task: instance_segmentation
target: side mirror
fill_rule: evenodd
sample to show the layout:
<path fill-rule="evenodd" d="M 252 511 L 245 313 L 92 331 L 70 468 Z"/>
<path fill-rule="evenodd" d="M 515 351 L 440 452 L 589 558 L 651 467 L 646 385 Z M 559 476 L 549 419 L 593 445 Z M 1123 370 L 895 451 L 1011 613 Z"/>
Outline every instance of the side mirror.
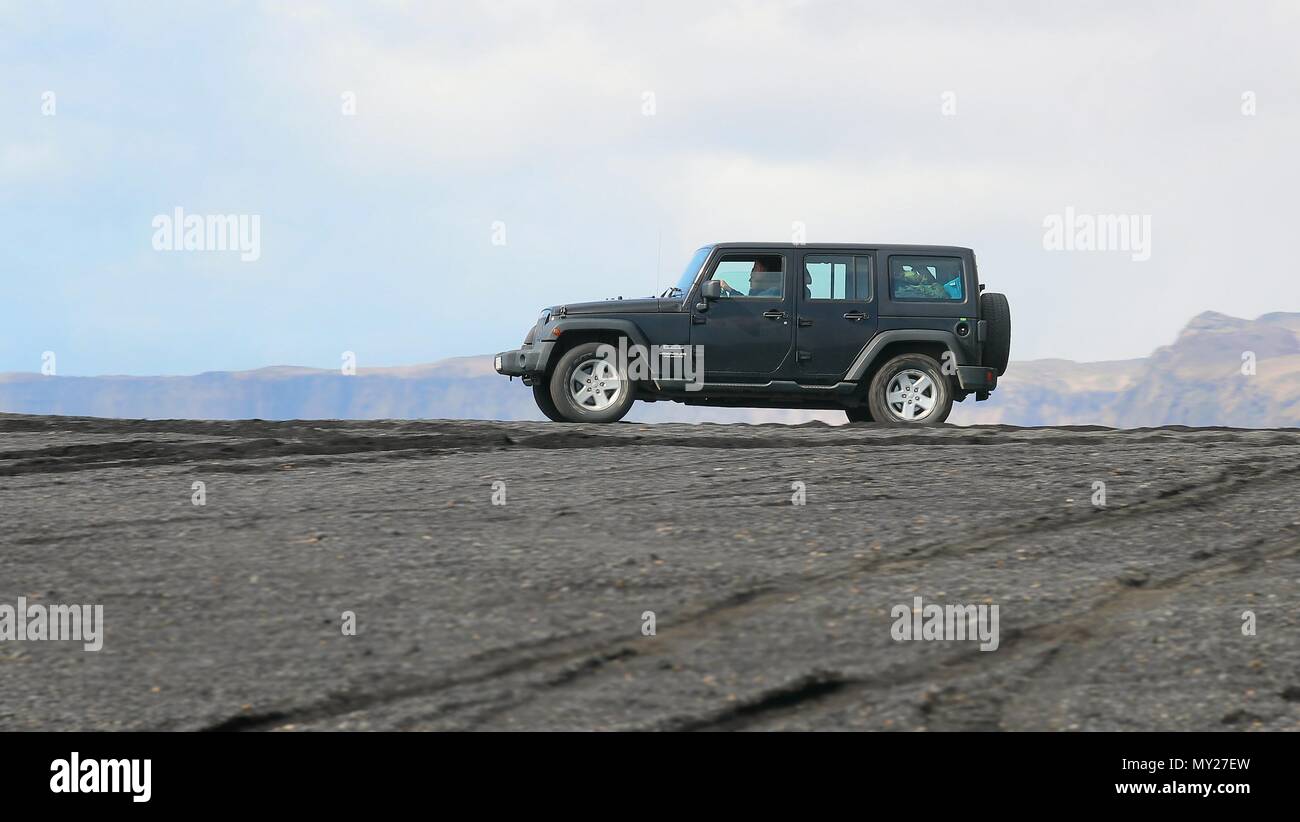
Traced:
<path fill-rule="evenodd" d="M 709 280 L 702 284 L 700 290 L 700 296 L 705 300 L 717 300 L 722 297 L 721 282 L 717 280 Z"/>

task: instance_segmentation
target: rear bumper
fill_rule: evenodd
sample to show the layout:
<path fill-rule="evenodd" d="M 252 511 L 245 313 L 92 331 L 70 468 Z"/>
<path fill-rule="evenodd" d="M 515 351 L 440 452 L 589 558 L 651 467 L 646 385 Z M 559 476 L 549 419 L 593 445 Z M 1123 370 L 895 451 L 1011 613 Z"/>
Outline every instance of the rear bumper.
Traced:
<path fill-rule="evenodd" d="M 528 376 L 544 374 L 554 343 L 549 342 L 524 347 L 520 349 L 498 353 L 494 358 L 494 368 L 500 374 L 510 376 Z"/>
<path fill-rule="evenodd" d="M 964 390 L 978 392 L 989 392 L 995 389 L 997 384 L 997 372 L 995 368 L 984 366 L 957 366 L 957 376 L 960 387 Z"/>

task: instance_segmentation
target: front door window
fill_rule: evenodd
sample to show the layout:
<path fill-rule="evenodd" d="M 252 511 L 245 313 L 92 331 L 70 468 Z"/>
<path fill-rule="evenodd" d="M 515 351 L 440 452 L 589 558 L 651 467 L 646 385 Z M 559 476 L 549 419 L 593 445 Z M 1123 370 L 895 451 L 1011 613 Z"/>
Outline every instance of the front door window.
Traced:
<path fill-rule="evenodd" d="M 747 255 L 728 255 L 719 262 L 711 278 L 721 282 L 724 297 L 784 299 L 784 278 L 783 255 Z"/>

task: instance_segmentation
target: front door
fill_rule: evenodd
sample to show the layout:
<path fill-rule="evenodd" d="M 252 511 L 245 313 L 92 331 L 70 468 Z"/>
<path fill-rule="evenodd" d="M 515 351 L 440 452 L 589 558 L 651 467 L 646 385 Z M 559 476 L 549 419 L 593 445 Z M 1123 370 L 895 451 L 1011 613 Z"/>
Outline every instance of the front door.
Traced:
<path fill-rule="evenodd" d="M 874 252 L 841 253 L 809 252 L 800 254 L 795 280 L 803 284 L 798 290 L 796 340 L 796 362 L 798 381 L 808 383 L 836 382 L 844 376 L 852 362 L 877 330 L 878 318 L 874 296 Z"/>
<path fill-rule="evenodd" d="M 722 281 L 722 297 L 709 303 L 707 312 L 692 306 L 691 344 L 703 347 L 703 367 L 706 383 L 762 383 L 777 378 L 786 365 L 793 341 L 793 296 L 788 274 L 790 255 L 777 251 L 728 251 L 719 258 L 706 279 Z"/>

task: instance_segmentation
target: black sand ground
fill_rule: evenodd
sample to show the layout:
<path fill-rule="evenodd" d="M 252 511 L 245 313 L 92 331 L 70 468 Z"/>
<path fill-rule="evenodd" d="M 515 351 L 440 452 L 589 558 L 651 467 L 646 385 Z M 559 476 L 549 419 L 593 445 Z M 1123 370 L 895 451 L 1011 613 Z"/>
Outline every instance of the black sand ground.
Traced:
<path fill-rule="evenodd" d="M 70 642 L 0 642 L 0 729 L 1300 729 L 1300 431 L 944 428 L 917 432 L 861 426 L 583 426 L 472 422 L 149 422 L 0 415 L 0 604 L 92 602 L 104 606 L 105 648 L 93 654 Z M 935 604 L 998 604 L 1001 646 L 984 653 L 972 642 L 896 642 L 889 611 L 916 596 Z M 340 631 L 343 611 L 356 613 L 357 636 Z M 206 506 L 191 504 L 195 481 L 206 483 Z M 1105 482 L 1106 508 L 1091 504 L 1096 481 Z M 807 505 L 792 505 L 792 483 L 804 483 Z M 657 635 L 641 634 L 646 611 L 655 613 Z M 1241 632 L 1246 610 L 1255 613 L 1256 635 Z M 497 481 L 505 482 L 506 505 L 491 504 Z"/>

